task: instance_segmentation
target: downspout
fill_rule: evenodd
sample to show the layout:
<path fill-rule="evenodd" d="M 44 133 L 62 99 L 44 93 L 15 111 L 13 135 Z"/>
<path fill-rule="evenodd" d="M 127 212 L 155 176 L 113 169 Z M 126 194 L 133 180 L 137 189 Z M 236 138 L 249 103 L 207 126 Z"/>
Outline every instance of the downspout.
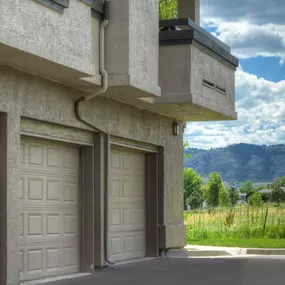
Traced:
<path fill-rule="evenodd" d="M 100 36 L 99 43 L 100 43 L 99 52 L 99 65 L 100 63 L 99 69 L 102 76 L 102 85 L 100 89 L 96 92 L 82 97 L 78 99 L 75 103 L 75 113 L 76 117 L 78 120 L 99 132 L 106 133 L 100 129 L 95 127 L 91 124 L 82 118 L 80 114 L 80 105 L 82 102 L 90 100 L 98 96 L 103 94 L 107 91 L 108 87 L 108 74 L 106 70 L 105 69 L 105 28 L 108 26 L 109 22 L 109 0 L 105 0 L 104 3 L 104 18 L 100 25 L 100 33 L 99 31 Z"/>
<path fill-rule="evenodd" d="M 102 76 L 102 85 L 100 89 L 96 92 L 82 97 L 78 99 L 75 103 L 75 114 L 77 119 L 84 124 L 90 127 L 96 131 L 105 134 L 105 148 L 106 152 L 105 159 L 105 176 L 104 207 L 104 235 L 107 239 L 108 231 L 108 204 L 109 182 L 109 158 L 110 152 L 109 148 L 110 142 L 110 134 L 96 127 L 87 121 L 82 118 L 80 114 L 80 104 L 84 102 L 92 99 L 100 95 L 102 95 L 107 91 L 108 87 L 108 74 L 105 68 L 105 30 L 108 25 L 110 21 L 109 8 L 110 5 L 109 0 L 104 0 L 104 11 L 103 20 L 100 25 L 99 46 L 99 69 Z M 105 239 L 104 246 L 104 257 L 105 261 L 108 265 L 113 265 L 114 263 L 108 260 L 108 243 Z"/>

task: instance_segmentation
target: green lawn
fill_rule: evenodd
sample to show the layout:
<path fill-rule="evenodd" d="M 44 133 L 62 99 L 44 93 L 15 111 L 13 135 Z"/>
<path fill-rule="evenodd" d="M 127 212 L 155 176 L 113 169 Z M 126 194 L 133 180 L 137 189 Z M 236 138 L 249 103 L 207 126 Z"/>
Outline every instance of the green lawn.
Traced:
<path fill-rule="evenodd" d="M 253 238 L 247 239 L 230 238 L 228 239 L 208 239 L 198 240 L 192 239 L 188 240 L 188 244 L 196 245 L 213 246 L 221 246 L 232 247 L 253 248 L 285 248 L 285 239 L 257 239 Z"/>

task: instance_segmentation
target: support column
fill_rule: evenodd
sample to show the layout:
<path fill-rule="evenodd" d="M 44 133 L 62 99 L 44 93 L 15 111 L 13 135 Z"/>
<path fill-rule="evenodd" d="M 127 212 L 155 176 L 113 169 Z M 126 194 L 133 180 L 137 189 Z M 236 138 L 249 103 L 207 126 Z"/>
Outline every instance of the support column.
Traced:
<path fill-rule="evenodd" d="M 7 112 L 0 112 L 0 285 L 17 285 L 19 282 L 20 257 L 19 250 L 19 224 L 20 220 L 19 209 L 19 175 L 20 153 L 20 119 L 17 100 L 15 100 L 12 108 L 6 108 Z"/>
<path fill-rule="evenodd" d="M 95 268 L 100 268 L 105 266 L 105 247 L 107 242 L 105 235 L 106 227 L 105 223 L 106 223 L 105 219 L 106 215 L 105 211 L 107 210 L 105 206 L 106 182 L 107 184 L 106 175 L 107 175 L 106 170 L 106 155 L 110 155 L 106 153 L 106 135 L 99 133 L 95 134 L 94 153 L 94 168 L 95 178 L 94 182 L 95 192 L 95 201 L 94 199 L 95 210 Z"/>
<path fill-rule="evenodd" d="M 146 180 L 146 202 L 147 224 L 147 237 L 146 256 L 150 257 L 154 257 L 158 256 L 158 197 L 158 155 L 155 153 L 147 153 L 146 156 L 146 177 L 145 182 Z"/>
<path fill-rule="evenodd" d="M 189 18 L 194 21 L 198 24 L 200 24 L 200 0 L 179 0 L 178 5 L 178 14 L 179 18 Z"/>
<path fill-rule="evenodd" d="M 7 231 L 7 173 L 7 113 L 0 113 L 0 230 L 0 284 L 6 284 L 7 278 Z"/>
<path fill-rule="evenodd" d="M 158 244 L 159 250 L 165 250 L 166 246 L 166 231 L 164 221 L 164 217 L 165 213 L 164 212 L 164 170 L 165 172 L 164 163 L 164 148 L 160 147 L 158 153 L 158 222 L 159 226 L 158 233 Z"/>
<path fill-rule="evenodd" d="M 95 244 L 95 224 L 94 203 L 95 199 L 94 182 L 94 153 L 92 147 L 82 147 L 80 153 L 80 157 L 81 161 L 80 165 L 81 171 L 81 193 L 82 201 L 81 206 L 82 219 L 81 217 L 82 225 L 82 234 L 83 232 L 82 241 L 81 268 L 82 272 L 93 272 L 94 268 Z"/>

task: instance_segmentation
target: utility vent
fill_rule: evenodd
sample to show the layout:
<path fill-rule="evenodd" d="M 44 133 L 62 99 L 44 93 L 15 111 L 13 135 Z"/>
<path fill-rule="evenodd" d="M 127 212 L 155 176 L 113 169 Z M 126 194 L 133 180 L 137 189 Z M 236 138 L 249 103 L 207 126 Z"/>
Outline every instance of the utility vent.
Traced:
<path fill-rule="evenodd" d="M 209 88 L 214 90 L 214 89 L 218 92 L 224 95 L 226 95 L 226 89 L 222 88 L 218 86 L 213 83 L 206 80 L 203 80 L 203 85 Z"/>
<path fill-rule="evenodd" d="M 224 95 L 226 95 L 226 89 L 222 88 L 218 86 L 216 86 L 216 91 Z"/>
<path fill-rule="evenodd" d="M 206 80 L 203 80 L 203 85 L 209 88 L 214 89 L 215 87 L 216 86 L 212 83 Z"/>

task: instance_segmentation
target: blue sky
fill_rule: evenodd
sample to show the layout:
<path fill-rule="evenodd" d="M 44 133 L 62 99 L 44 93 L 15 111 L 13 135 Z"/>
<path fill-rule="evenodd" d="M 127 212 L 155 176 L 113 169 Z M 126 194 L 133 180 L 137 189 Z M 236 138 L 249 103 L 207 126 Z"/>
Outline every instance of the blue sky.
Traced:
<path fill-rule="evenodd" d="M 203 148 L 222 147 L 236 143 L 248 143 L 268 145 L 285 143 L 285 0 L 264 1 L 260 0 L 242 0 L 238 1 L 228 0 L 201 0 L 201 25 L 231 47 L 232 53 L 240 59 L 240 66 L 236 73 L 236 107 L 239 117 L 237 121 L 223 122 L 187 123 L 184 138 L 189 141 L 191 147 Z"/>

